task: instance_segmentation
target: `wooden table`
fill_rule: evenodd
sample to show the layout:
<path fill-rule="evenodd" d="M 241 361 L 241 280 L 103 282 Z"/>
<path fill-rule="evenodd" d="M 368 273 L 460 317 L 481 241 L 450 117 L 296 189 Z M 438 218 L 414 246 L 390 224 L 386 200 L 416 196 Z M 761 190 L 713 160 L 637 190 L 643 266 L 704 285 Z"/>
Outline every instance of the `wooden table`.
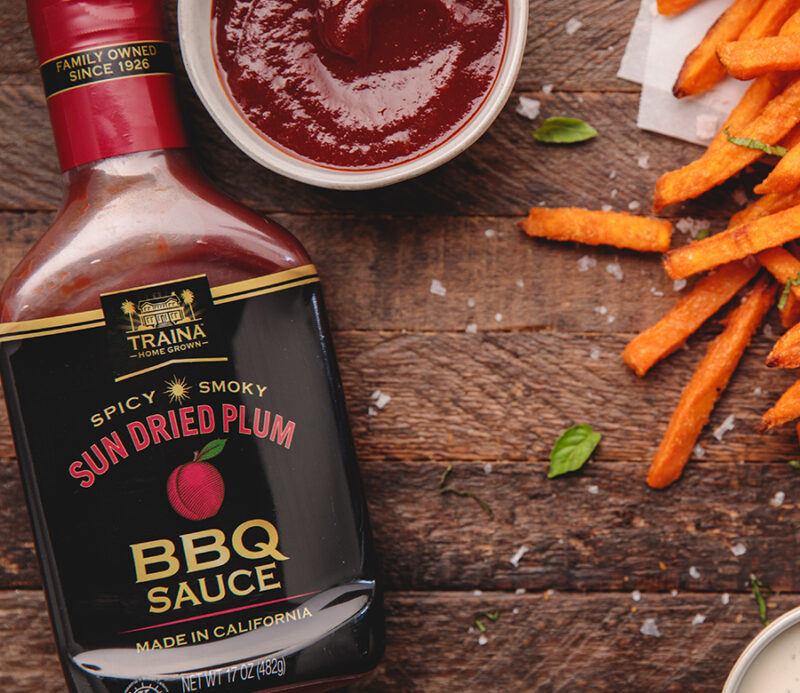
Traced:
<path fill-rule="evenodd" d="M 353 194 L 320 190 L 281 178 L 251 162 L 220 133 L 182 78 L 186 114 L 203 166 L 224 190 L 292 228 L 314 257 L 324 282 L 387 591 L 388 649 L 380 668 L 355 691 L 718 691 L 736 657 L 762 626 L 747 581 L 752 572 L 773 587 L 769 611 L 773 617 L 800 602 L 800 575 L 796 569 L 799 475 L 785 461 L 799 455 L 791 427 L 763 438 L 754 431 L 760 415 L 794 379 L 762 365 L 771 341 L 759 332 L 701 438 L 706 456 L 691 462 L 681 481 L 662 493 L 646 488 L 645 473 L 675 402 L 716 327 L 711 325 L 642 381 L 624 366 L 619 353 L 632 335 L 658 318 L 677 298 L 656 256 L 531 240 L 516 225 L 531 205 L 627 208 L 634 201 L 647 210 L 657 175 L 697 157 L 698 148 L 636 129 L 638 88 L 614 77 L 639 4 L 636 0 L 532 0 L 528 45 L 522 71 L 508 106 L 485 136 L 460 158 L 419 179 L 381 190 Z M 0 3 L 0 278 L 5 277 L 53 218 L 62 186 L 22 0 Z M 65 690 L 51 635 L 9 427 L 3 410 L 0 438 L 0 690 L 26 693 Z M 595 141 L 570 148 L 535 144 L 530 123 L 513 109 L 522 94 L 541 100 L 542 114 L 582 116 L 601 132 Z M 583 472 L 555 480 L 546 479 L 549 449 L 564 427 L 588 421 L 605 437 Z M 717 230 L 737 207 L 730 194 L 759 180 L 757 174 L 693 203 L 669 210 L 673 218 L 701 217 Z M 493 509 L 493 521 L 471 499 L 438 494 L 439 478 L 452 464 L 451 486 L 477 493 Z M 497 622 L 485 618 L 487 643 L 481 646 L 474 615 L 496 611 Z M 736 427 L 719 442 L 710 432 L 732 413 Z M 368 414 L 376 389 L 392 397 L 384 408 Z M 646 620 L 653 619 L 661 637 L 641 634 Z M 584 23 L 574 36 L 564 31 L 571 16 Z M 605 270 L 615 261 L 623 269 L 623 282 Z M 578 271 L 583 255 L 597 260 L 595 268 Z M 445 297 L 430 292 L 433 279 L 447 288 Z M 515 567 L 510 560 L 522 546 L 528 549 Z"/>

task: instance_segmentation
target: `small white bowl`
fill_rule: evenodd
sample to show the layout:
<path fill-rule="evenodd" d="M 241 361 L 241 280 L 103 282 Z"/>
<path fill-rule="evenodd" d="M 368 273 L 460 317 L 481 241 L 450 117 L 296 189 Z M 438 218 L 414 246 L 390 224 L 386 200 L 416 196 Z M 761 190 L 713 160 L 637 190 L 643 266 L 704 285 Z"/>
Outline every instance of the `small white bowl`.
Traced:
<path fill-rule="evenodd" d="M 489 93 L 476 113 L 454 135 L 427 152 L 409 161 L 374 169 L 339 169 L 299 159 L 273 145 L 251 125 L 233 104 L 222 82 L 216 65 L 212 24 L 213 0 L 179 0 L 178 7 L 179 36 L 182 54 L 188 75 L 203 104 L 226 135 L 246 154 L 267 168 L 298 181 L 326 188 L 350 190 L 378 188 L 417 176 L 443 164 L 465 150 L 483 134 L 503 108 L 513 87 L 522 61 L 527 35 L 528 0 L 508 0 L 509 8 L 507 41 L 498 75 Z"/>
<path fill-rule="evenodd" d="M 722 693 L 739 693 L 751 668 L 763 657 L 769 656 L 771 650 L 776 644 L 776 640 L 779 636 L 793 628 L 800 627 L 800 607 L 796 607 L 779 617 L 762 630 L 748 645 L 742 653 L 731 671 L 724 685 Z M 800 658 L 797 658 L 796 671 L 800 671 Z M 764 693 L 768 693 L 768 690 L 760 689 Z M 762 664 L 767 664 L 766 659 Z"/>

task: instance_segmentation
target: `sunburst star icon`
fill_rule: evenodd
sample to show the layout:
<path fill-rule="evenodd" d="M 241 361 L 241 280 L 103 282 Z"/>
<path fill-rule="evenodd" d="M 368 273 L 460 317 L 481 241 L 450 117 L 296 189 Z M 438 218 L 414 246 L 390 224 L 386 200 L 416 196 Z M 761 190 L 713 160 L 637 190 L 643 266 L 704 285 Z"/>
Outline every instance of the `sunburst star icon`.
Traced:
<path fill-rule="evenodd" d="M 170 380 L 164 382 L 168 387 L 163 393 L 169 396 L 169 401 L 181 403 L 185 400 L 190 398 L 191 385 L 187 384 L 186 379 L 175 376 Z"/>

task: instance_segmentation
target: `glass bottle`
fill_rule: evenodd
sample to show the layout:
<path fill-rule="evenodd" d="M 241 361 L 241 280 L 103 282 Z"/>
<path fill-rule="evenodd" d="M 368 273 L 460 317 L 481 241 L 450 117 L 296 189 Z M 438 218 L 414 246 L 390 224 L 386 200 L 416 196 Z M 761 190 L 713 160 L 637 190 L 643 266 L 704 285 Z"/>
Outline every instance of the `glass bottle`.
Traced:
<path fill-rule="evenodd" d="M 364 499 L 316 272 L 305 250 L 286 230 L 220 194 L 194 166 L 179 116 L 160 0 L 29 0 L 28 7 L 65 183 L 64 200 L 51 227 L 13 271 L 0 292 L 0 367 L 59 653 L 70 689 L 79 692 L 148 693 L 182 691 L 328 690 L 373 669 L 383 651 L 382 597 Z"/>

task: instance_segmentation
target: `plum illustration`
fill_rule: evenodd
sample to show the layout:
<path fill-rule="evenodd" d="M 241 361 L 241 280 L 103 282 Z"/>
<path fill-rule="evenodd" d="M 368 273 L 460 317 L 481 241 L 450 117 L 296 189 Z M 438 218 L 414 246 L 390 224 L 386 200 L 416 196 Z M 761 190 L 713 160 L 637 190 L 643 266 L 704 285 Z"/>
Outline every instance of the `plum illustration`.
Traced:
<path fill-rule="evenodd" d="M 206 461 L 216 456 L 223 450 L 226 441 L 222 438 L 210 442 L 194 455 L 193 460 L 174 469 L 167 480 L 167 495 L 172 508 L 184 518 L 192 520 L 203 520 L 214 516 L 219 510 L 223 502 L 225 490 L 224 483 L 221 475 L 214 465 Z"/>

